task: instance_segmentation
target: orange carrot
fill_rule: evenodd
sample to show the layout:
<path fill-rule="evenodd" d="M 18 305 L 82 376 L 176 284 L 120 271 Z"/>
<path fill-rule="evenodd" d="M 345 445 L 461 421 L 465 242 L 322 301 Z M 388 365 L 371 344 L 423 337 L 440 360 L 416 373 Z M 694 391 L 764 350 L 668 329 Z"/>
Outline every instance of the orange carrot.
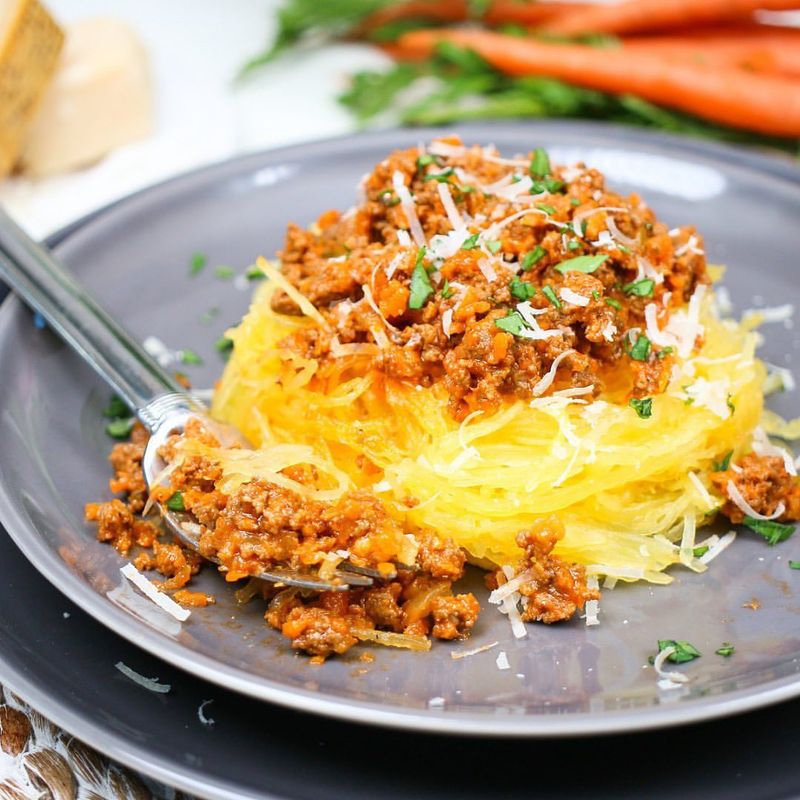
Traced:
<path fill-rule="evenodd" d="M 800 29 L 781 33 L 776 32 L 769 35 L 756 35 L 744 34 L 732 35 L 635 37 L 624 40 L 623 45 L 627 51 L 657 55 L 669 60 L 718 67 L 739 67 L 758 72 L 800 77 Z"/>
<path fill-rule="evenodd" d="M 557 17 L 547 24 L 548 31 L 564 35 L 575 35 L 585 33 L 625 34 L 658 30 L 695 24 L 708 24 L 748 18 L 755 10 L 787 10 L 800 8 L 800 0 L 627 0 L 619 4 L 611 5 L 597 5 L 582 11 Z"/>
<path fill-rule="evenodd" d="M 679 109 L 719 123 L 775 136 L 800 137 L 800 82 L 783 77 L 758 75 L 737 68 L 707 67 L 695 64 L 674 63 L 649 53 L 574 45 L 551 44 L 475 29 L 413 31 L 400 38 L 399 45 L 417 52 L 424 49 L 431 53 L 439 41 L 447 41 L 472 49 L 498 70 L 514 76 L 547 76 L 582 86 L 612 93 L 632 94 L 662 105 Z"/>
<path fill-rule="evenodd" d="M 373 13 L 358 27 L 357 32 L 369 32 L 384 25 L 401 20 L 419 18 L 446 23 L 465 21 L 471 16 L 468 0 L 406 0 Z M 535 1 L 523 2 L 516 0 L 493 0 L 480 19 L 488 25 L 495 26 L 507 24 L 532 25 L 541 25 L 548 21 L 569 13 L 582 12 L 591 7 L 591 3 Z"/>
<path fill-rule="evenodd" d="M 483 18 L 484 23 L 494 26 L 506 24 L 533 25 L 541 25 L 558 17 L 575 13 L 583 13 L 592 7 L 591 3 L 533 2 L 519 2 L 519 0 L 494 0 L 490 5 Z"/>

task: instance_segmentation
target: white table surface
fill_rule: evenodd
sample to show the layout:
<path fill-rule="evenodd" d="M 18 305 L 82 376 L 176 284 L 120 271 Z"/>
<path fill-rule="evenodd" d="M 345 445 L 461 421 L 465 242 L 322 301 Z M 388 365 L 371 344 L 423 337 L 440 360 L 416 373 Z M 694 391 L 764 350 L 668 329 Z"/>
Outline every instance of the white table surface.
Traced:
<path fill-rule="evenodd" d="M 249 151 L 345 133 L 356 128 L 351 117 L 336 101 L 350 71 L 384 65 L 389 60 L 370 46 L 340 44 L 305 53 L 292 53 L 240 85 L 232 80 L 241 66 L 273 36 L 276 0 L 45 0 L 48 7 L 62 24 L 94 16 L 114 16 L 127 21 L 137 30 L 149 51 L 156 103 L 156 128 L 152 137 L 119 149 L 98 164 L 77 172 L 36 181 L 16 177 L 0 183 L 0 200 L 31 234 L 40 238 L 86 213 L 132 191 L 191 168 Z"/>

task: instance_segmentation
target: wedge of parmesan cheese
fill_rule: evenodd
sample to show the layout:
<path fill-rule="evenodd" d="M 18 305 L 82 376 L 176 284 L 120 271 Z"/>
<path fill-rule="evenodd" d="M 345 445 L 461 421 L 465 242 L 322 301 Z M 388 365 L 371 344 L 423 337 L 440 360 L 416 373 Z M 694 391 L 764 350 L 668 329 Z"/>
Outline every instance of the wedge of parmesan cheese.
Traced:
<path fill-rule="evenodd" d="M 98 17 L 81 21 L 67 28 L 66 41 L 57 71 L 26 137 L 21 155 L 20 166 L 25 173 L 38 177 L 83 167 L 99 160 L 117 147 L 147 136 L 153 128 L 153 103 L 147 55 L 135 32 L 125 23 L 115 19 Z"/>
<path fill-rule="evenodd" d="M 8 174 L 16 162 L 29 128 L 56 68 L 64 37 L 61 29 L 37 0 L 0 0 L 0 179 Z"/>

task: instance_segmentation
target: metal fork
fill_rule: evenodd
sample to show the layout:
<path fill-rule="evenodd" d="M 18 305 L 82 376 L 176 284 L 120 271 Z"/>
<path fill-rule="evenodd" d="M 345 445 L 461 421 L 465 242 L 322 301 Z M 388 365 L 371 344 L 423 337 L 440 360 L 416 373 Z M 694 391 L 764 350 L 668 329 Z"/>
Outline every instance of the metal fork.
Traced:
<path fill-rule="evenodd" d="M 143 471 L 149 488 L 163 465 L 158 451 L 170 435 L 181 432 L 189 418 L 199 418 L 227 444 L 235 442 L 249 446 L 241 433 L 234 428 L 211 419 L 204 404 L 181 387 L 91 296 L 87 291 L 47 248 L 35 242 L 0 208 L 0 276 L 34 309 L 40 313 L 53 329 L 128 405 L 151 434 L 143 459 Z M 345 569 L 338 569 L 329 581 L 316 575 L 287 568 L 274 568 L 254 576 L 269 582 L 318 591 L 342 591 L 355 586 L 371 586 L 374 579 L 391 577 L 372 569 L 345 563 Z M 169 510 L 162 504 L 157 504 L 166 527 L 188 547 L 197 551 L 198 543 L 186 514 Z"/>

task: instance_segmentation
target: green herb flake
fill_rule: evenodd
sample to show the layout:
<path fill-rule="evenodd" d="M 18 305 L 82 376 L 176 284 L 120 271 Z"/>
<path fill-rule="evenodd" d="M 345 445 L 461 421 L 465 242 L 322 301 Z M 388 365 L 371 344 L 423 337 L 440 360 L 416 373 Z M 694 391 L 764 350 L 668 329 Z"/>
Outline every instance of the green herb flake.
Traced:
<path fill-rule="evenodd" d="M 731 450 L 718 462 L 714 461 L 712 464 L 712 472 L 722 472 L 727 471 L 730 467 L 731 460 L 733 455 L 733 450 Z"/>
<path fill-rule="evenodd" d="M 110 419 L 127 418 L 131 416 L 132 412 L 125 403 L 118 395 L 115 394 L 111 396 L 108 407 L 102 411 L 103 416 Z"/>
<path fill-rule="evenodd" d="M 546 250 L 538 244 L 534 249 L 526 254 L 522 259 L 521 266 L 523 271 L 528 271 L 546 255 Z"/>
<path fill-rule="evenodd" d="M 654 293 L 655 282 L 651 279 L 646 278 L 628 284 L 623 287 L 623 291 L 628 295 L 640 297 L 652 297 Z"/>
<path fill-rule="evenodd" d="M 570 204 L 574 207 L 576 207 L 580 206 L 581 202 L 578 198 L 571 198 L 570 200 Z"/>
<path fill-rule="evenodd" d="M 423 263 L 426 252 L 426 247 L 421 247 L 418 251 L 414 269 L 411 277 L 408 307 L 413 310 L 421 309 L 425 304 L 430 296 L 434 291 L 427 271 Z"/>
<path fill-rule="evenodd" d="M 534 150 L 529 169 L 531 176 L 534 177 L 543 178 L 550 174 L 551 168 L 549 157 L 546 151 L 543 148 L 539 147 Z"/>
<path fill-rule="evenodd" d="M 721 646 L 714 653 L 726 658 L 731 656 L 735 652 L 735 648 L 732 644 L 727 642 L 723 642 Z"/>
<path fill-rule="evenodd" d="M 536 293 L 536 288 L 530 283 L 526 281 L 523 281 L 516 277 L 514 277 L 509 284 L 509 288 L 512 296 L 522 301 L 530 300 Z"/>
<path fill-rule="evenodd" d="M 658 359 L 662 359 L 674 353 L 674 347 L 668 346 L 663 348 L 656 352 L 656 356 Z"/>
<path fill-rule="evenodd" d="M 257 265 L 250 265 L 245 272 L 245 276 L 248 281 L 252 281 L 261 280 L 267 277 L 265 274 Z"/>
<path fill-rule="evenodd" d="M 105 428 L 106 433 L 111 437 L 118 440 L 123 440 L 129 437 L 135 422 L 135 417 L 132 417 L 115 419 L 108 423 Z"/>
<path fill-rule="evenodd" d="M 203 313 L 199 318 L 199 322 L 203 325 L 207 325 L 211 324 L 216 317 L 220 312 L 220 308 L 217 306 L 213 306 Z"/>
<path fill-rule="evenodd" d="M 438 166 L 440 163 L 438 157 L 432 154 L 423 154 L 416 159 L 416 164 L 419 171 L 432 164 L 436 164 Z"/>
<path fill-rule="evenodd" d="M 537 203 L 535 207 L 549 215 L 552 215 L 556 213 L 556 208 L 551 205 L 543 203 Z"/>
<path fill-rule="evenodd" d="M 190 276 L 194 276 L 198 274 L 203 270 L 207 263 L 207 256 L 201 252 L 196 252 L 191 256 L 189 270 Z"/>
<path fill-rule="evenodd" d="M 454 295 L 454 291 L 450 285 L 449 280 L 445 279 L 441 288 L 440 292 L 442 299 L 448 299 Z"/>
<path fill-rule="evenodd" d="M 791 569 L 796 570 L 800 570 L 800 561 L 790 560 L 789 560 L 788 564 Z"/>
<path fill-rule="evenodd" d="M 542 291 L 545 296 L 550 302 L 554 307 L 560 310 L 562 308 L 562 304 L 555 291 L 551 285 L 548 284 L 542 287 Z"/>
<path fill-rule="evenodd" d="M 653 402 L 652 398 L 644 398 L 640 399 L 632 398 L 629 402 L 629 406 L 635 410 L 638 416 L 642 419 L 649 419 L 652 414 L 652 406 Z"/>
<path fill-rule="evenodd" d="M 700 558 L 708 552 L 710 548 L 706 545 L 703 545 L 693 548 L 693 556 L 696 558 Z"/>
<path fill-rule="evenodd" d="M 727 406 L 731 412 L 731 414 L 735 414 L 736 410 L 736 407 L 730 394 L 728 394 L 726 401 Z"/>
<path fill-rule="evenodd" d="M 468 237 L 464 242 L 461 247 L 461 249 L 466 251 L 479 248 L 479 240 L 480 234 L 476 233 Z"/>
<path fill-rule="evenodd" d="M 605 298 L 604 300 L 605 304 L 617 310 L 621 310 L 622 306 L 619 301 L 613 298 Z"/>
<path fill-rule="evenodd" d="M 501 241 L 490 241 L 486 242 L 487 249 L 493 254 L 497 254 L 500 250 L 502 246 Z"/>
<path fill-rule="evenodd" d="M 400 204 L 401 201 L 399 197 L 394 196 L 394 191 L 391 189 L 386 189 L 379 193 L 379 200 L 387 207 L 393 207 Z"/>
<path fill-rule="evenodd" d="M 517 311 L 510 311 L 506 317 L 495 320 L 495 326 L 498 328 L 515 336 L 520 336 L 521 331 L 526 327 L 522 317 Z"/>
<path fill-rule="evenodd" d="M 233 348 L 234 344 L 233 340 L 226 336 L 222 336 L 215 342 L 214 346 L 217 351 L 221 353 L 229 353 Z"/>
<path fill-rule="evenodd" d="M 790 538 L 794 533 L 796 529 L 794 525 L 780 523 L 773 520 L 762 520 L 747 516 L 744 517 L 743 524 L 763 537 L 771 547 Z"/>
<path fill-rule="evenodd" d="M 180 359 L 183 364 L 190 365 L 201 365 L 204 363 L 201 357 L 194 351 L 190 349 L 184 349 L 180 351 Z"/>
<path fill-rule="evenodd" d="M 668 656 L 667 660 L 677 664 L 689 662 L 696 659 L 702 655 L 693 645 L 684 640 L 658 640 L 658 651 L 660 652 L 670 647 L 674 648 L 674 651 Z"/>
<path fill-rule="evenodd" d="M 225 265 L 220 265 L 215 268 L 214 273 L 217 278 L 225 280 L 229 280 L 233 278 L 235 274 L 235 272 L 232 267 Z"/>
<path fill-rule="evenodd" d="M 470 194 L 475 191 L 475 187 L 471 185 L 462 185 L 458 187 L 458 191 L 462 194 Z"/>
<path fill-rule="evenodd" d="M 434 180 L 438 183 L 444 183 L 448 182 L 450 177 L 455 173 L 453 167 L 449 167 L 438 173 L 429 173 L 424 177 L 424 182 Z"/>
<path fill-rule="evenodd" d="M 556 265 L 555 270 L 563 274 L 570 271 L 588 274 L 594 272 L 608 259 L 608 255 L 584 255 L 563 261 Z"/>
<path fill-rule="evenodd" d="M 649 357 L 651 349 L 651 341 L 644 335 L 639 335 L 629 351 L 630 358 L 637 361 L 647 361 Z"/>
<path fill-rule="evenodd" d="M 165 503 L 168 510 L 181 512 L 186 510 L 183 495 L 180 491 L 176 491 Z"/>

